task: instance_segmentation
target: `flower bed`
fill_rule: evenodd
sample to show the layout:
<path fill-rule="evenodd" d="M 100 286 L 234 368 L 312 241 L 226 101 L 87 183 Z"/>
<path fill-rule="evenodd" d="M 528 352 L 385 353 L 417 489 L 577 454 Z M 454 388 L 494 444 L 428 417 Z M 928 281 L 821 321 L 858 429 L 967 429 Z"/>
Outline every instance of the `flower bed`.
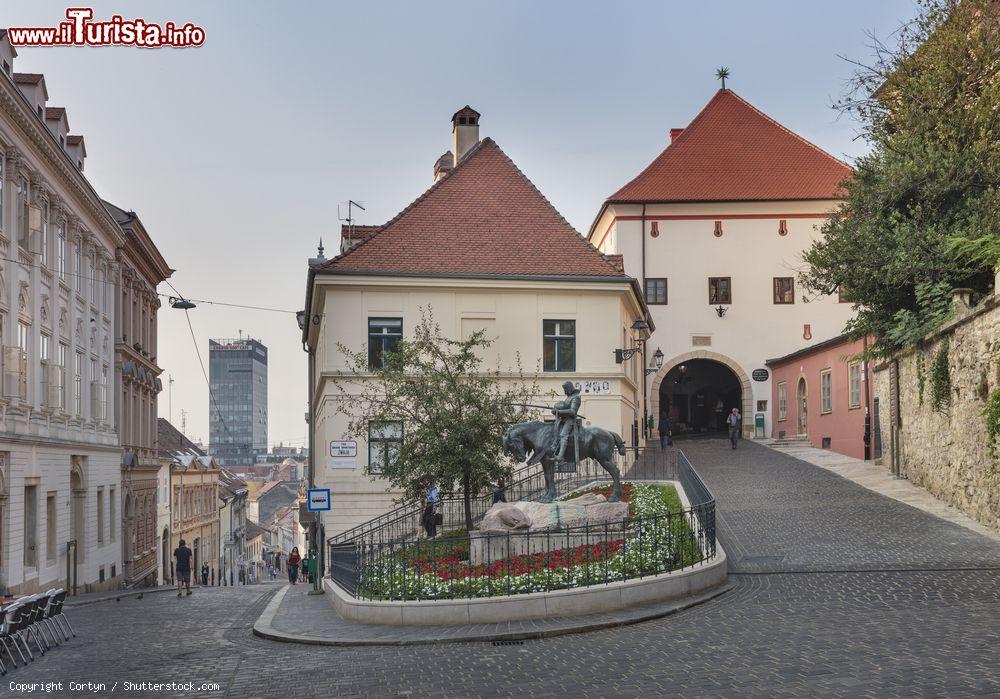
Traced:
<path fill-rule="evenodd" d="M 682 512 L 680 500 L 673 487 L 628 482 L 623 488 L 623 497 L 627 490 L 631 521 L 624 539 L 597 542 L 545 552 L 518 556 L 488 564 L 470 566 L 468 560 L 467 535 L 407 545 L 392 544 L 365 552 L 358 593 L 372 599 L 441 599 L 506 595 L 576 587 L 663 573 L 699 562 L 703 559 L 702 548 L 692 530 L 695 519 L 690 512 Z"/>

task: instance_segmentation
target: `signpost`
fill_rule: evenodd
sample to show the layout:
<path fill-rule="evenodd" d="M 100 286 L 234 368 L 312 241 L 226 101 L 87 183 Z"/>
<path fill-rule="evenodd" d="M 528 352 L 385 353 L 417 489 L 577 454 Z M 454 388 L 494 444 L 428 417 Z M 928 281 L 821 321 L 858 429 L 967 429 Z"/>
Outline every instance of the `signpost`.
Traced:
<path fill-rule="evenodd" d="M 357 448 L 357 442 L 353 440 L 336 440 L 330 442 L 329 453 L 330 459 L 329 468 L 343 468 L 354 469 L 356 466 Z"/>
<path fill-rule="evenodd" d="M 331 491 L 327 488 L 321 488 L 317 489 L 309 489 L 307 492 L 307 510 L 311 512 L 324 511 L 330 511 L 332 507 Z"/>

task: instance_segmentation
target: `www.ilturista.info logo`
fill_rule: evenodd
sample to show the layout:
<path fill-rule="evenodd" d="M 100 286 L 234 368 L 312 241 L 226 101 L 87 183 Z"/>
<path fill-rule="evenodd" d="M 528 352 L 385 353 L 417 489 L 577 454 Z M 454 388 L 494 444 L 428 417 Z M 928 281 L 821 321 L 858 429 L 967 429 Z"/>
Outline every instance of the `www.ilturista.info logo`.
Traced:
<path fill-rule="evenodd" d="M 162 47 L 183 48 L 201 46 L 205 40 L 205 29 L 189 22 L 179 26 L 173 22 L 158 24 L 139 18 L 127 20 L 119 15 L 113 15 L 109 21 L 93 21 L 93 8 L 75 7 L 66 9 L 65 15 L 68 21 L 59 23 L 56 27 L 10 27 L 7 31 L 10 43 L 15 46 L 133 46 L 147 48 L 158 48 Z"/>

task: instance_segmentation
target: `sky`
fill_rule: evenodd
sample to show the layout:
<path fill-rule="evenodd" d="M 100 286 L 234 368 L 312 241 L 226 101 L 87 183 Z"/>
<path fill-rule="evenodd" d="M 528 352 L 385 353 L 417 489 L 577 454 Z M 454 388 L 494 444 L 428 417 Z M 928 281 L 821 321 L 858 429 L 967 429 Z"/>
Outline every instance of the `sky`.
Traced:
<path fill-rule="evenodd" d="M 137 212 L 175 274 L 169 280 L 185 297 L 287 310 L 275 313 L 199 303 L 189 317 L 207 371 L 209 338 L 252 335 L 269 347 L 269 443 L 301 445 L 306 442 L 306 363 L 293 313 L 304 306 L 306 264 L 322 236 L 329 257 L 336 251 L 347 199 L 365 202 L 357 223 L 382 224 L 431 186 L 434 161 L 451 146 L 451 115 L 467 103 L 482 113 L 480 135 L 492 137 L 578 231 L 586 233 L 603 200 L 647 165 L 668 144 L 670 127 L 685 126 L 718 89 L 715 68 L 729 67 L 727 86 L 785 126 L 848 163 L 866 150 L 855 123 L 831 109 L 853 71 L 847 60 L 869 57 L 869 33 L 884 38 L 915 13 L 913 0 L 630 2 L 626 1 L 382 2 L 135 1 L 86 3 L 99 21 L 115 14 L 157 22 L 194 23 L 206 29 L 205 45 L 186 49 L 111 47 L 22 48 L 13 69 L 45 74 L 51 106 L 66 106 L 72 133 L 84 135 L 88 154 L 84 172 L 103 198 Z M 184 410 L 187 436 L 208 441 L 209 392 L 184 313 L 165 304 L 159 314 L 159 363 L 166 373 L 158 413 L 180 427 Z M 65 18 L 66 4 L 44 0 L 3 0 L 0 26 L 53 26 Z"/>

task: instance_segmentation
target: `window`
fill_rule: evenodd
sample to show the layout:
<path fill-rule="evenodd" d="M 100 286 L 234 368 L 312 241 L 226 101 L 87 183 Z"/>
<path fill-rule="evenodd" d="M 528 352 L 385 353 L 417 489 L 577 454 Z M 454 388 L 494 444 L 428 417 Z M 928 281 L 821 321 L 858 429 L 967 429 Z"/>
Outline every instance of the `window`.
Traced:
<path fill-rule="evenodd" d="M 104 489 L 102 487 L 97 489 L 96 499 L 97 498 L 96 506 L 97 510 L 97 540 L 99 545 L 104 543 L 105 514 L 104 509 Z"/>
<path fill-rule="evenodd" d="M 84 356 L 82 352 L 78 351 L 75 356 L 74 375 L 74 405 L 75 415 L 82 416 L 82 382 L 83 364 Z"/>
<path fill-rule="evenodd" d="M 46 499 L 46 559 L 50 562 L 55 561 L 56 557 L 57 521 L 56 496 L 56 492 L 48 492 Z"/>
<path fill-rule="evenodd" d="M 116 537 L 115 529 L 117 512 L 116 495 L 116 489 L 112 486 L 109 490 L 109 538 L 110 542 L 114 542 Z"/>
<path fill-rule="evenodd" d="M 791 277 L 777 277 L 773 279 L 773 304 L 794 304 L 794 279 Z"/>
<path fill-rule="evenodd" d="M 821 413 L 828 413 L 832 412 L 832 375 L 831 370 L 827 369 L 821 372 Z"/>
<path fill-rule="evenodd" d="M 859 362 L 854 362 L 849 365 L 849 409 L 860 408 L 861 404 L 861 366 Z"/>
<path fill-rule="evenodd" d="M 77 242 L 74 247 L 74 271 L 76 278 L 76 282 L 75 287 L 78 292 L 82 292 L 83 287 L 82 258 L 83 252 L 81 243 Z"/>
<path fill-rule="evenodd" d="M 543 320 L 543 371 L 550 371 L 571 372 L 575 371 L 575 320 Z"/>
<path fill-rule="evenodd" d="M 97 253 L 95 249 L 89 260 L 88 269 L 88 273 L 90 284 L 90 299 L 92 304 L 96 306 L 98 298 L 97 293 Z"/>
<path fill-rule="evenodd" d="M 369 368 L 374 369 L 382 368 L 384 364 L 385 354 L 397 351 L 402 337 L 402 318 L 370 318 L 368 322 L 368 354 Z"/>
<path fill-rule="evenodd" d="M 709 278 L 709 304 L 732 304 L 731 287 L 731 278 L 725 277 L 723 278 Z"/>
<path fill-rule="evenodd" d="M 783 421 L 787 419 L 787 386 L 786 382 L 779 382 L 777 388 L 778 421 Z"/>
<path fill-rule="evenodd" d="M 57 268 L 60 279 L 65 280 L 67 271 L 66 258 L 67 249 L 66 232 L 66 224 L 64 220 L 59 222 L 57 237 Z"/>
<path fill-rule="evenodd" d="M 21 351 L 26 353 L 28 349 L 28 339 L 30 332 L 30 326 L 22 321 L 18 321 L 18 346 Z"/>
<path fill-rule="evenodd" d="M 30 250 L 28 223 L 29 223 L 28 206 L 28 180 L 23 176 L 18 178 L 15 197 L 16 235 L 19 246 L 26 250 Z"/>
<path fill-rule="evenodd" d="M 101 296 L 101 309 L 106 315 L 108 311 L 108 294 L 107 290 L 108 284 L 108 267 L 106 263 L 101 266 L 100 278 Z"/>
<path fill-rule="evenodd" d="M 64 343 L 60 343 L 58 347 L 57 365 L 59 367 L 57 371 L 58 377 L 57 400 L 55 406 L 62 410 L 66 409 L 65 390 L 66 367 L 67 365 L 68 345 Z"/>
<path fill-rule="evenodd" d="M 370 423 L 368 440 L 369 448 L 369 474 L 381 474 L 385 465 L 390 464 L 397 458 L 402 444 L 403 436 L 403 427 L 401 422 L 384 422 L 380 423 Z"/>
<path fill-rule="evenodd" d="M 646 278 L 646 298 L 647 304 L 667 304 L 667 278 Z"/>
<path fill-rule="evenodd" d="M 43 362 L 47 362 L 50 358 L 50 353 L 51 337 L 45 333 L 41 333 L 40 338 L 40 358 Z"/>
<path fill-rule="evenodd" d="M 42 237 L 41 244 L 41 264 L 48 269 L 50 263 L 49 250 L 49 224 L 50 208 L 47 201 L 42 209 L 41 232 Z"/>

